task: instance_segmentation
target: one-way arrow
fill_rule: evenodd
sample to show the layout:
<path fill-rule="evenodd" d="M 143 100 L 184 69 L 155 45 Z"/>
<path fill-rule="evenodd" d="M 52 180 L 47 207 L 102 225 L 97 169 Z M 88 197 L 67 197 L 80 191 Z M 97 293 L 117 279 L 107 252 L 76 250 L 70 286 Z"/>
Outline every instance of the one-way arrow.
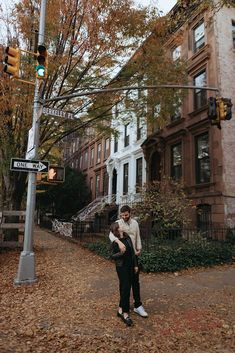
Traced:
<path fill-rule="evenodd" d="M 49 166 L 49 162 L 45 161 L 36 161 L 20 159 L 16 158 L 12 158 L 11 161 L 11 163 L 10 170 L 15 171 L 35 172 L 48 172 Z"/>

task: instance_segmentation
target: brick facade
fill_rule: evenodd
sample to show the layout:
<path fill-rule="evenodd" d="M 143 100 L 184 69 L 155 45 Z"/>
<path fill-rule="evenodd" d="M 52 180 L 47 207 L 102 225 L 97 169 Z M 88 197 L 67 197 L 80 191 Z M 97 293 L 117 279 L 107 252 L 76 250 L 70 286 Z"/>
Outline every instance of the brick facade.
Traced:
<path fill-rule="evenodd" d="M 235 147 L 235 120 L 221 122 L 222 129 L 212 126 L 207 116 L 207 99 L 211 96 L 215 97 L 215 92 L 209 91 L 199 97 L 199 107 L 195 106 L 195 99 L 196 91 L 190 90 L 182 105 L 181 116 L 169 124 L 160 131 L 148 129 L 150 133 L 143 146 L 147 163 L 148 180 L 153 179 L 152 175 L 159 180 L 163 174 L 172 176 L 172 170 L 178 166 L 174 164 L 173 157 L 174 149 L 181 151 L 181 161 L 180 170 L 189 196 L 193 201 L 198 210 L 192 216 L 192 223 L 199 226 L 204 222 L 217 226 L 221 226 L 225 224 L 234 225 L 235 219 L 235 160 L 232 152 Z M 233 47 L 232 32 L 232 20 L 235 20 L 235 9 L 228 9 L 224 8 L 214 15 L 207 11 L 193 16 L 169 38 L 166 46 L 171 54 L 176 46 L 181 46 L 181 55 L 187 62 L 189 84 L 196 85 L 195 81 L 206 78 L 206 86 L 218 87 L 220 96 L 230 98 L 235 102 L 235 87 L 232 79 L 235 75 L 235 51 Z M 198 44 L 193 42 L 196 37 Z M 197 45 L 198 49 L 194 50 Z"/>

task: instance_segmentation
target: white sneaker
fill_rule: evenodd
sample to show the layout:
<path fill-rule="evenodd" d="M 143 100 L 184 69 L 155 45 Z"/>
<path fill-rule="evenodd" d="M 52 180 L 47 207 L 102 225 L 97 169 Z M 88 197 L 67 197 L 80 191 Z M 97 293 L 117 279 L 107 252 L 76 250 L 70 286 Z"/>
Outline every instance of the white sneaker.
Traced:
<path fill-rule="evenodd" d="M 134 308 L 134 312 L 138 314 L 142 317 L 146 317 L 144 318 L 148 317 L 148 315 L 143 306 L 142 305 L 137 308 Z"/>

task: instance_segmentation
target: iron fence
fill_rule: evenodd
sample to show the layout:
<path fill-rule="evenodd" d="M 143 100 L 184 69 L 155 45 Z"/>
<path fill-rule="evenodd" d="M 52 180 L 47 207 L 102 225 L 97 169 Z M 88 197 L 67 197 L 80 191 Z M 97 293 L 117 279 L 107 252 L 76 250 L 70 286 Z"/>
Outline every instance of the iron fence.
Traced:
<path fill-rule="evenodd" d="M 102 242 L 106 241 L 108 238 L 109 230 L 109 226 L 105 227 L 98 222 L 90 221 L 80 221 L 82 222 L 77 221 L 79 222 L 74 222 L 73 225 L 72 237 L 82 242 L 86 243 Z"/>
<path fill-rule="evenodd" d="M 180 242 L 191 241 L 204 241 L 202 240 L 222 242 L 229 241 L 235 243 L 235 228 L 221 227 L 211 227 L 207 229 L 202 230 L 195 228 L 172 228 L 168 229 L 164 228 L 152 228 L 151 225 L 140 225 L 140 230 L 143 248 L 147 250 L 152 249 L 160 244 L 176 244 Z M 109 229 L 109 225 L 104 226 L 92 221 L 85 221 L 81 222 L 77 222 L 73 223 L 72 237 L 76 238 L 82 242 L 103 242 L 108 240 Z"/>
<path fill-rule="evenodd" d="M 177 245 L 183 242 L 195 242 L 195 241 L 203 243 L 203 242 L 215 242 L 219 243 L 230 242 L 235 243 L 235 228 L 219 227 L 211 227 L 207 229 L 202 230 L 195 228 L 187 228 L 155 229 L 149 229 L 149 227 L 141 227 L 141 236 L 144 250 L 149 250 L 164 244 L 171 245 Z"/>

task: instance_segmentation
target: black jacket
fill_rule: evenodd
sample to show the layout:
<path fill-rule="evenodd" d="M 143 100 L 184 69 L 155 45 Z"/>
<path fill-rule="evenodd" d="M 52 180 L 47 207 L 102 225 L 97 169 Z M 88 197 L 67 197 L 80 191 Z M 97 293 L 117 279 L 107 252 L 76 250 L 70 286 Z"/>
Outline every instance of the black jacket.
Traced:
<path fill-rule="evenodd" d="M 118 244 L 114 241 L 112 244 L 112 252 L 111 257 L 115 262 L 116 266 L 119 267 L 126 265 L 130 265 L 133 267 L 137 267 L 137 260 L 131 239 L 127 233 L 124 233 L 124 237 L 123 238 L 119 238 L 119 240 L 123 242 L 126 247 L 126 251 L 123 253 L 121 253 Z"/>

